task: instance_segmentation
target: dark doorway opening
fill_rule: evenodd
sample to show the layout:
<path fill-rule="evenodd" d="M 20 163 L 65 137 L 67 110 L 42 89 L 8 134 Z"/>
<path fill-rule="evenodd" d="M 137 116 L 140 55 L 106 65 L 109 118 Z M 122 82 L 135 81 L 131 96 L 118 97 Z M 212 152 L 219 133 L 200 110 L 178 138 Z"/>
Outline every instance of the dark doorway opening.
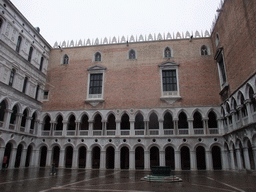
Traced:
<path fill-rule="evenodd" d="M 72 166 L 73 151 L 73 148 L 71 146 L 67 146 L 69 147 L 66 147 L 66 158 L 65 167 L 67 168 L 71 168 Z"/>
<path fill-rule="evenodd" d="M 85 168 L 86 166 L 86 148 L 83 146 L 79 148 L 79 168 Z"/>
<path fill-rule="evenodd" d="M 3 163 L 2 166 L 3 168 L 7 168 L 9 166 L 11 154 L 12 148 L 12 144 L 11 143 L 7 143 L 5 149 L 4 158 L 6 158 L 6 163 Z"/>
<path fill-rule="evenodd" d="M 197 169 L 200 170 L 205 170 L 206 168 L 205 153 L 205 148 L 201 146 L 198 146 L 196 149 L 197 166 Z"/>
<path fill-rule="evenodd" d="M 106 168 L 109 169 L 114 169 L 114 164 L 115 160 L 114 162 L 115 156 L 115 152 L 114 148 L 110 146 L 110 147 L 107 148 L 106 153 Z"/>
<path fill-rule="evenodd" d="M 96 146 L 96 147 L 93 148 L 92 153 L 92 168 L 95 169 L 99 169 L 100 167 L 100 148 Z"/>
<path fill-rule="evenodd" d="M 159 166 L 159 149 L 156 147 L 151 147 L 150 152 L 150 167 L 155 166 Z"/>
<path fill-rule="evenodd" d="M 26 159 L 25 166 L 25 167 L 29 167 L 31 159 L 32 149 L 33 149 L 31 145 L 29 145 L 27 149 Z"/>
<path fill-rule="evenodd" d="M 190 170 L 190 151 L 188 147 L 184 146 L 181 148 L 181 166 L 182 170 Z"/>
<path fill-rule="evenodd" d="M 47 148 L 48 147 L 45 146 L 41 147 L 41 151 L 40 155 L 41 153 L 40 162 L 40 167 L 45 167 L 46 165 L 47 150 Z"/>
<path fill-rule="evenodd" d="M 165 150 L 165 158 L 166 166 L 172 167 L 171 168 L 173 171 L 175 168 L 175 164 L 174 153 L 174 149 L 171 147 L 167 147 Z"/>
<path fill-rule="evenodd" d="M 144 169 L 144 149 L 141 147 L 137 147 L 135 150 L 135 168 L 138 169 Z"/>
<path fill-rule="evenodd" d="M 55 165 L 55 167 L 58 167 L 59 166 L 59 162 L 60 148 L 57 146 L 56 145 L 53 149 L 53 162 Z"/>
<path fill-rule="evenodd" d="M 221 152 L 220 147 L 216 146 L 215 145 L 212 149 L 212 153 L 213 167 L 214 170 L 220 170 L 222 169 L 221 160 Z"/>
<path fill-rule="evenodd" d="M 121 150 L 121 169 L 129 169 L 129 149 L 126 147 L 122 147 Z"/>

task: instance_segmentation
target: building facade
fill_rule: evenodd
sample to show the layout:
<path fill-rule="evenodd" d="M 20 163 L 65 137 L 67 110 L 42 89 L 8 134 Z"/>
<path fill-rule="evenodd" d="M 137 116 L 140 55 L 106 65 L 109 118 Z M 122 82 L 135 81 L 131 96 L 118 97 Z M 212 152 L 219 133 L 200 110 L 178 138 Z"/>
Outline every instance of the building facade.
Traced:
<path fill-rule="evenodd" d="M 11 2 L 2 0 L 1 5 L 1 91 L 0 100 L 1 104 L 0 123 L 1 132 L 0 137 L 0 161 L 3 167 L 45 167 L 55 163 L 57 167 L 97 169 L 141 169 L 148 170 L 152 166 L 169 166 L 174 170 L 241 170 L 245 169 L 254 170 L 256 165 L 256 110 L 255 93 L 256 89 L 255 60 L 255 3 L 251 1 L 227 0 L 222 2 L 211 32 L 200 33 L 197 31 L 193 33 L 162 34 L 125 38 L 125 37 L 100 40 L 56 43 L 52 48 L 40 34 L 22 15 Z"/>

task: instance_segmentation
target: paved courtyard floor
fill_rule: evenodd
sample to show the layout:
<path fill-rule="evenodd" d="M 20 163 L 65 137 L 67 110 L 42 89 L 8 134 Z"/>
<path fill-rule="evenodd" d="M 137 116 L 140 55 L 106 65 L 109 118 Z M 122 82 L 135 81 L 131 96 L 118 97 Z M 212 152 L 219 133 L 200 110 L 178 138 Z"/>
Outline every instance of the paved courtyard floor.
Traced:
<path fill-rule="evenodd" d="M 256 191 L 256 173 L 223 171 L 196 171 L 192 172 L 188 171 L 172 172 L 177 176 L 181 178 L 184 182 L 170 183 L 165 183 L 141 181 L 140 179 L 145 176 L 151 173 L 147 171 L 134 171 L 96 170 L 74 169 L 57 169 L 57 175 L 53 176 L 50 175 L 50 168 L 27 168 L 23 169 L 0 170 L 0 191 L 3 192 L 24 192 L 66 192 L 70 191 L 87 192 L 89 191 L 94 192 L 165 192 L 169 191 L 176 192 L 193 192 L 197 191 L 204 192 L 245 192 L 243 191 L 249 192 Z"/>

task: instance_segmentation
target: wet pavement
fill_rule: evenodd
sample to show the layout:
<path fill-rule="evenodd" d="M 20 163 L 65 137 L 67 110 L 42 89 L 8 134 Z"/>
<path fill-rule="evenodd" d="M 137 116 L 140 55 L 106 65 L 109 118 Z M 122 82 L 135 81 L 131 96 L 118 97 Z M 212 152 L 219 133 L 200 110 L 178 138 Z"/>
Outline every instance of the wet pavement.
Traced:
<path fill-rule="evenodd" d="M 143 177 L 151 173 L 147 171 L 132 171 L 100 170 L 70 169 L 57 169 L 57 173 L 54 177 L 50 175 L 50 168 L 26 168 L 24 169 L 0 170 L 0 192 L 22 192 L 20 191 L 28 192 L 56 192 L 81 191 L 89 192 L 87 191 L 98 192 L 165 192 L 169 191 L 176 192 L 196 192 L 194 191 L 207 192 L 224 191 L 231 192 L 249 192 L 256 191 L 256 173 L 223 171 L 190 171 L 172 172 L 177 176 L 181 178 L 184 182 L 171 183 L 149 182 L 139 180 Z"/>

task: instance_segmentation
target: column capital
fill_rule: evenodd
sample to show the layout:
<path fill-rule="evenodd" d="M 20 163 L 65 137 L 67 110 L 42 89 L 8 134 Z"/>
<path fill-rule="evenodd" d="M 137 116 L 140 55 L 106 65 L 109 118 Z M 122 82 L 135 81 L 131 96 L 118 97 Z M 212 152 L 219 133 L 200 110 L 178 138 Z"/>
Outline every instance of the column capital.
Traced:
<path fill-rule="evenodd" d="M 55 121 L 50 121 L 51 124 L 57 124 L 57 122 Z"/>
<path fill-rule="evenodd" d="M 80 120 L 76 120 L 75 123 L 81 123 L 81 121 Z"/>
<path fill-rule="evenodd" d="M 251 103 L 251 99 L 246 99 L 245 101 L 244 99 L 244 104 L 246 104 Z"/>
<path fill-rule="evenodd" d="M 8 113 L 12 113 L 13 111 L 9 109 L 5 109 L 5 112 Z"/>
<path fill-rule="evenodd" d="M 22 117 L 24 115 L 21 113 L 17 113 L 16 116 Z"/>

